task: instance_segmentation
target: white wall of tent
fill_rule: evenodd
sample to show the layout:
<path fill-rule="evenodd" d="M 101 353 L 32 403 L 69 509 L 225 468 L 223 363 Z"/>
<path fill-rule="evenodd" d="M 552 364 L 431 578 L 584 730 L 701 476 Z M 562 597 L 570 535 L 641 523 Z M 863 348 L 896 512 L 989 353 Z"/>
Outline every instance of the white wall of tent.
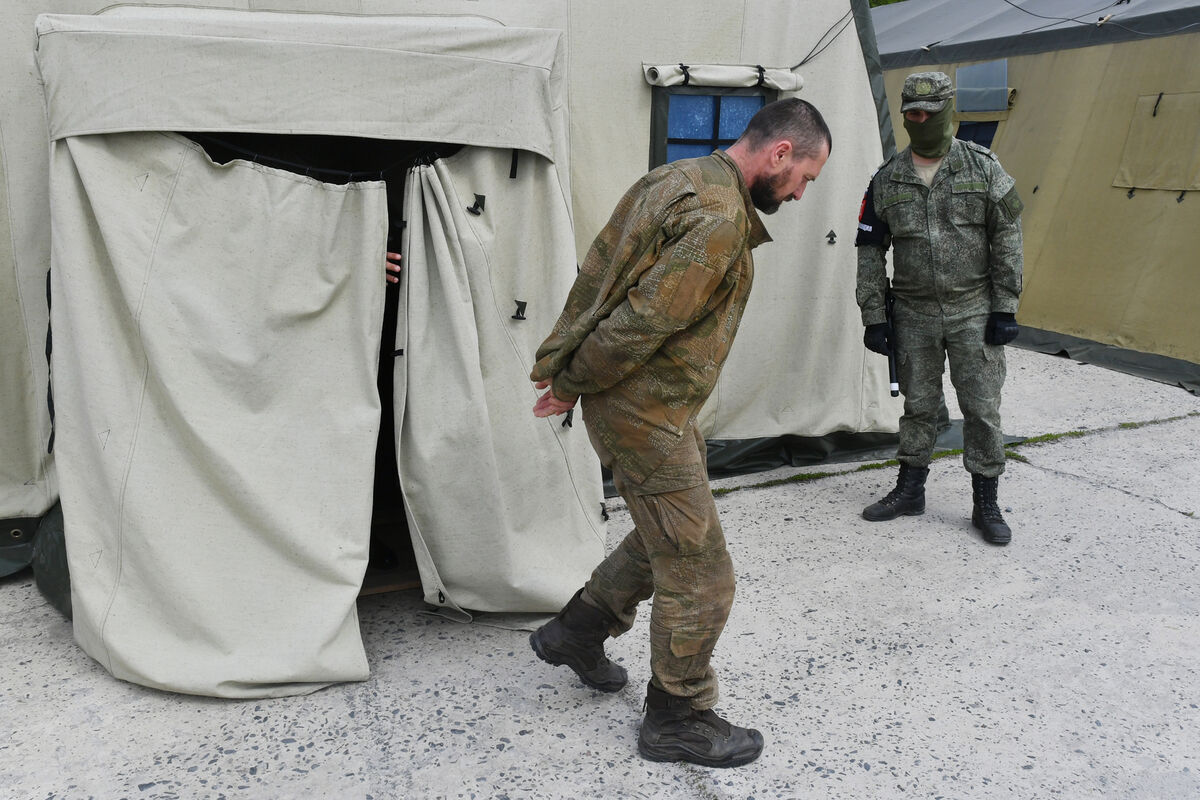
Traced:
<path fill-rule="evenodd" d="M 0 515 L 16 541 L 61 499 L 76 640 L 116 677 L 177 691 L 233 696 L 288 694 L 367 675 L 354 607 L 367 564 L 382 408 L 387 412 L 402 503 L 425 599 L 448 613 L 551 611 L 566 600 L 604 553 L 601 475 L 582 426 L 532 418 L 531 357 L 561 308 L 578 262 L 619 196 L 650 164 L 659 84 L 687 83 L 693 97 L 801 96 L 818 106 L 833 130 L 833 158 L 802 200 L 766 220 L 774 241 L 756 251 L 756 284 L 736 347 L 700 424 L 711 442 L 873 436 L 894 432 L 898 409 L 886 390 L 886 364 L 863 351 L 855 302 L 853 236 L 863 185 L 881 159 L 880 110 L 869 68 L 874 50 L 865 1 L 757 0 L 734 4 L 453 0 L 242 2 L 219 10 L 194 3 L 108 5 L 102 2 L 21 0 L 0 10 L 0 238 Z M 265 152 L 292 136 L 318 140 L 345 171 L 334 181 L 327 163 L 290 164 Z M 390 237 L 405 253 L 405 272 L 389 311 L 382 262 Z M 216 158 L 208 139 L 232 147 L 232 158 Z M 367 148 L 379 156 L 368 168 L 355 155 Z"/>

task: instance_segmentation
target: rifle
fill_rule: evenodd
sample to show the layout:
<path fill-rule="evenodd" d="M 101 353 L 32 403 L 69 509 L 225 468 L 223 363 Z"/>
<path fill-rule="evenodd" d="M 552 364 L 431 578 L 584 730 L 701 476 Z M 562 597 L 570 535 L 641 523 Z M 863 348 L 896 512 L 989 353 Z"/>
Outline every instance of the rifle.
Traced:
<path fill-rule="evenodd" d="M 894 297 L 890 288 L 885 291 L 885 314 L 890 333 L 888 340 L 888 350 L 887 357 L 888 363 L 890 395 L 897 398 L 900 394 L 898 379 L 895 342 L 896 330 L 896 324 L 894 310 Z"/>

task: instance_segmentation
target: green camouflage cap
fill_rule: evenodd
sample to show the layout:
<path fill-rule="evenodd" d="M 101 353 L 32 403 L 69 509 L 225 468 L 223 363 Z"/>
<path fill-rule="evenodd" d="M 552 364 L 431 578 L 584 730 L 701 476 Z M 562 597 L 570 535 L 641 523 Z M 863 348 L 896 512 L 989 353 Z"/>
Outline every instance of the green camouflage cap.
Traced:
<path fill-rule="evenodd" d="M 949 76 L 941 72 L 921 72 L 908 75 L 902 89 L 902 114 L 910 110 L 922 110 L 932 113 L 940 112 L 954 95 L 955 91 Z"/>

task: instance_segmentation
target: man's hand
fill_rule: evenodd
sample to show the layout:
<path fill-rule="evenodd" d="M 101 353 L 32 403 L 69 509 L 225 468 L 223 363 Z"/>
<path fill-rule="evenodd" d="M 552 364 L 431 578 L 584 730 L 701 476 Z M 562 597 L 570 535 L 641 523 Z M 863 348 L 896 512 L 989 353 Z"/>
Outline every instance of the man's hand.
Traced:
<path fill-rule="evenodd" d="M 999 312 L 991 312 L 986 323 L 984 337 L 985 343 L 992 345 L 1004 345 L 1016 338 L 1019 332 L 1019 327 L 1015 320 L 1015 315 L 1011 313 Z"/>
<path fill-rule="evenodd" d="M 533 408 L 534 417 L 544 417 L 555 416 L 565 413 L 570 410 L 576 405 L 576 401 L 568 402 L 560 400 L 553 395 L 552 391 L 548 390 L 539 397 Z M 535 389 L 544 389 L 550 386 L 551 380 L 542 380 L 535 385 Z"/>
<path fill-rule="evenodd" d="M 392 283 L 398 283 L 401 270 L 401 254 L 387 251 L 386 256 L 385 274 L 387 282 Z"/>
<path fill-rule="evenodd" d="M 884 322 L 866 326 L 863 339 L 864 346 L 871 351 L 885 356 L 889 354 L 892 332 L 888 323 Z"/>

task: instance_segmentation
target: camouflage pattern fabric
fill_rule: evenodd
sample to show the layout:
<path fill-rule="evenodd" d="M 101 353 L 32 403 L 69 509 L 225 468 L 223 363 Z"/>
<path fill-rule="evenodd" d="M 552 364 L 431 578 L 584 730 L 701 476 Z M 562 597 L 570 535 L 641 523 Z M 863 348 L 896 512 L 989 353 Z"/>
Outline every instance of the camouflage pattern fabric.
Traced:
<path fill-rule="evenodd" d="M 937 433 L 937 418 L 942 402 L 943 373 L 945 362 L 949 360 L 951 379 L 963 412 L 964 466 L 970 473 L 996 478 L 1004 471 L 1005 458 L 999 409 L 1002 389 L 1006 374 L 1004 347 L 984 344 L 983 333 L 989 311 L 986 306 L 952 315 L 927 315 L 898 300 L 895 307 L 898 376 L 904 399 L 904 412 L 900 423 L 897 459 L 912 466 L 923 467 L 930 463 Z"/>
<path fill-rule="evenodd" d="M 856 242 L 858 259 L 857 298 L 864 326 L 885 322 L 884 299 L 888 284 L 884 258 L 889 246 L 894 250 L 891 288 L 895 297 L 898 373 L 906 407 L 900 422 L 899 460 L 914 466 L 927 466 L 933 451 L 946 357 L 964 417 L 964 464 L 970 472 L 993 478 L 1005 469 L 999 410 L 1005 372 L 1004 347 L 984 344 L 984 330 L 989 312 L 1016 313 L 1019 304 L 1023 262 L 1020 214 L 1023 207 L 1013 182 L 988 148 L 955 139 L 928 188 L 917 175 L 908 149 L 886 162 L 871 180 L 863 202 Z"/>
<path fill-rule="evenodd" d="M 633 482 L 645 482 L 675 447 L 715 385 L 738 328 L 753 279 L 752 249 L 770 239 L 751 203 L 745 182 L 733 161 L 719 151 L 710 156 L 674 162 L 648 173 L 627 192 L 590 249 L 553 331 L 538 350 L 531 378 L 536 381 L 553 378 L 551 389 L 560 400 L 582 397 L 583 415 L 594 441 L 599 441 Z"/>
<path fill-rule="evenodd" d="M 1016 313 L 1019 304 L 1023 262 L 1020 212 L 1023 207 L 1012 181 L 991 151 L 976 144 L 954 140 L 930 188 L 925 186 L 914 170 L 909 149 L 886 162 L 872 178 L 863 204 L 857 240 L 858 266 L 857 298 L 864 326 L 885 321 L 884 295 L 888 285 L 884 256 L 889 245 L 894 249 L 892 291 L 898 299 L 927 314 L 957 313 L 983 305 L 991 311 Z"/>
<path fill-rule="evenodd" d="M 612 469 L 615 485 L 627 501 L 635 527 L 620 544 L 595 570 L 584 588 L 583 601 L 609 612 L 618 622 L 609 634 L 620 635 L 632 627 L 638 604 L 654 594 L 650 624 L 651 666 L 654 684 L 671 695 L 690 698 L 693 707 L 701 710 L 713 707 L 718 702 L 718 681 L 709 661 L 729 614 L 734 596 L 734 572 L 705 472 L 705 441 L 691 425 L 662 466 L 680 475 L 689 474 L 699 479 L 686 489 L 645 495 L 631 489 L 619 465 L 614 462 L 611 453 L 601 452 L 601 462 Z"/>

